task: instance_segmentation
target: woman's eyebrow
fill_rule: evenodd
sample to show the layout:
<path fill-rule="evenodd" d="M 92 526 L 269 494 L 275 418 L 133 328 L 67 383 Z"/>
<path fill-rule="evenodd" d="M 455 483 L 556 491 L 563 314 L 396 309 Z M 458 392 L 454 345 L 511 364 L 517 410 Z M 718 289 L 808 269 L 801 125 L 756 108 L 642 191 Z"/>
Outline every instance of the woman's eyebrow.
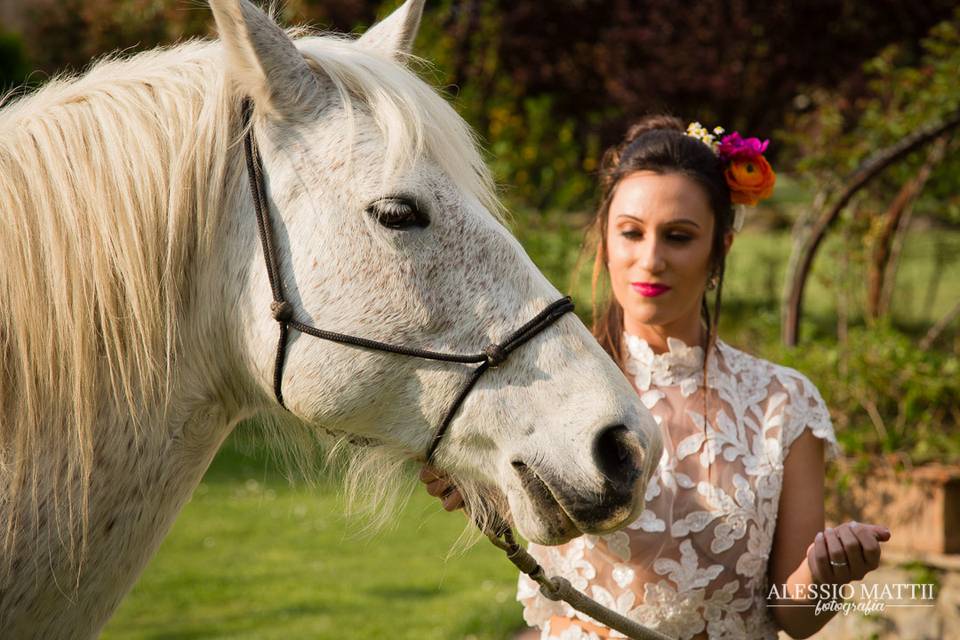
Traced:
<path fill-rule="evenodd" d="M 677 218 L 666 221 L 664 224 L 689 224 L 699 229 L 700 225 L 694 220 L 687 218 Z M 629 214 L 618 214 L 617 219 L 626 218 L 636 221 L 640 223 L 644 223 L 643 219 L 635 215 Z"/>

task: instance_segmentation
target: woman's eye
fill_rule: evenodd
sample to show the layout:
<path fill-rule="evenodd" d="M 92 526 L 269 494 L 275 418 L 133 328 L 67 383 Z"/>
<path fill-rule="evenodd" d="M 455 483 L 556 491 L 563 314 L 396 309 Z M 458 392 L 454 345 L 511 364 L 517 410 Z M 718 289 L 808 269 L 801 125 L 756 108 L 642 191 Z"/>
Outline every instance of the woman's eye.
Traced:
<path fill-rule="evenodd" d="M 631 239 L 637 239 L 642 238 L 642 232 L 635 230 L 625 230 L 620 233 L 624 238 Z"/>
<path fill-rule="evenodd" d="M 674 242 L 680 243 L 684 243 L 690 241 L 691 237 L 685 234 L 669 234 L 668 239 Z"/>
<path fill-rule="evenodd" d="M 417 203 L 411 198 L 403 196 L 380 198 L 367 206 L 366 212 L 374 218 L 379 224 L 391 229 L 406 229 L 412 227 L 424 228 L 429 225 L 429 217 L 422 211 Z"/>

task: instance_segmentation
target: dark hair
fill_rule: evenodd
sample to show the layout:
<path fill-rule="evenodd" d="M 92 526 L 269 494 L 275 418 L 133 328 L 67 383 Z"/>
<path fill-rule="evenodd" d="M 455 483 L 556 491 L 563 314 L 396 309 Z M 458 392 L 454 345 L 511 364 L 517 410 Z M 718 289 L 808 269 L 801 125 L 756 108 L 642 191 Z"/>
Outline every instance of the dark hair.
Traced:
<path fill-rule="evenodd" d="M 733 208 L 722 162 L 708 146 L 698 139 L 687 135 L 682 120 L 661 114 L 643 118 L 631 127 L 622 141 L 605 152 L 600 169 L 601 198 L 590 232 L 596 245 L 592 281 L 593 324 L 592 333 L 621 368 L 626 367 L 622 341 L 624 312 L 616 298 L 608 291 L 602 306 L 598 305 L 598 285 L 609 285 L 609 274 L 607 263 L 607 234 L 609 208 L 617 186 L 623 178 L 637 171 L 647 170 L 662 174 L 673 173 L 689 177 L 704 189 L 715 219 L 710 258 L 711 276 L 717 278 L 712 314 L 705 294 L 701 308 L 701 318 L 706 326 L 707 336 L 703 371 L 705 380 L 708 359 L 716 340 L 716 331 L 720 310 L 725 261 L 724 238 L 733 225 Z"/>

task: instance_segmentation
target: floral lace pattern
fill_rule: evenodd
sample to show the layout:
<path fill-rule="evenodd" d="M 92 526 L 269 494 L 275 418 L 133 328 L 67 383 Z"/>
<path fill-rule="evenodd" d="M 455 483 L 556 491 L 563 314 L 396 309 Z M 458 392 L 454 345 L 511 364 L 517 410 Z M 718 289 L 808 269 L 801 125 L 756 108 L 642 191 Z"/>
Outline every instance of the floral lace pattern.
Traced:
<path fill-rule="evenodd" d="M 718 340 L 709 364 L 706 389 L 702 381 L 703 349 L 669 337 L 667 353 L 656 354 L 645 340 L 625 333 L 626 368 L 643 402 L 663 429 L 664 452 L 645 493 L 645 507 L 638 519 L 620 531 L 600 536 L 584 535 L 556 548 L 530 544 L 529 549 L 549 575 L 561 575 L 602 604 L 646 626 L 681 640 L 697 637 L 710 639 L 777 638 L 777 629 L 766 607 L 767 572 L 783 479 L 783 464 L 791 445 L 806 428 L 825 441 L 827 458 L 840 454 L 828 410 L 815 386 L 800 372 L 753 357 Z M 590 640 L 598 636 L 575 624 L 554 636 L 549 629 L 552 616 L 596 622 L 565 604 L 552 601 L 540 594 L 536 583 L 521 573 L 517 593 L 527 624 L 542 628 L 541 639 Z"/>

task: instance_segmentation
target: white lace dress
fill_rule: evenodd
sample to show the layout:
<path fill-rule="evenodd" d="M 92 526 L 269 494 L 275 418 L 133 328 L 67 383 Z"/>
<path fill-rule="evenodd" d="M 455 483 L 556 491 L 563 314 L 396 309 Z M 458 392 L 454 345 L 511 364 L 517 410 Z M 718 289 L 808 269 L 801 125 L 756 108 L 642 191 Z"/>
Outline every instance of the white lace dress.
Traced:
<path fill-rule="evenodd" d="M 715 355 L 710 358 L 706 412 L 702 375 L 703 349 L 670 338 L 667 353 L 655 354 L 644 339 L 624 335 L 629 355 L 626 368 L 643 402 L 661 426 L 665 450 L 645 494 L 645 509 L 636 521 L 623 530 L 607 535 L 584 535 L 556 548 L 530 544 L 530 551 L 551 575 L 560 575 L 599 602 L 651 628 L 678 639 L 777 639 L 777 629 L 766 606 L 768 560 L 775 530 L 785 459 L 792 443 L 805 428 L 826 442 L 827 458 L 840 454 L 827 408 L 815 386 L 800 372 L 753 357 L 718 340 Z M 598 635 L 575 623 L 551 634 L 551 618 L 557 616 L 594 622 L 567 605 L 544 598 L 535 582 L 521 574 L 516 598 L 523 603 L 526 623 L 542 628 L 541 638 L 598 639 Z M 613 631 L 609 637 L 624 637 Z"/>

